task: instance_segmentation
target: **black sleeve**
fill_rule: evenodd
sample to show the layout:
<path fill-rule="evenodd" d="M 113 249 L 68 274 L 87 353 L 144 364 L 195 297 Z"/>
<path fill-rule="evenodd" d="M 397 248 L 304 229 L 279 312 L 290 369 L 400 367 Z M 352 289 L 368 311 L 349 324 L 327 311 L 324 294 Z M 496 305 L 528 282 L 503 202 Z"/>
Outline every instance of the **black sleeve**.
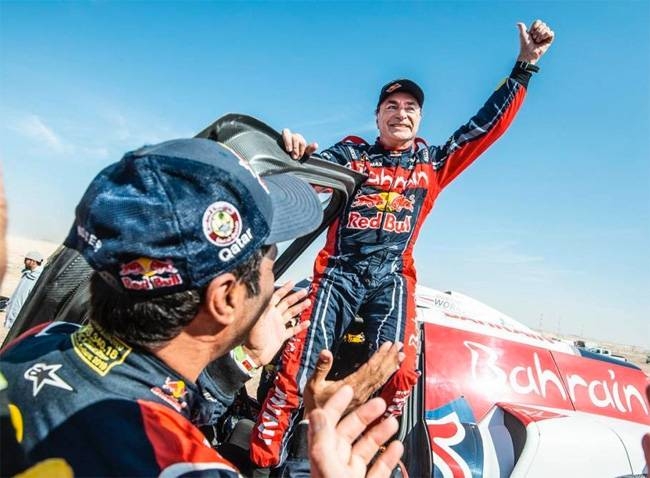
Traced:
<path fill-rule="evenodd" d="M 231 357 L 229 353 L 212 362 L 208 366 L 199 377 L 197 384 L 201 391 L 204 397 L 212 403 L 209 413 L 203 412 L 201 417 L 197 417 L 193 422 L 199 421 L 201 423 L 194 423 L 200 426 L 214 424 L 225 412 L 233 402 L 237 393 L 251 377 L 242 370 Z"/>
<path fill-rule="evenodd" d="M 517 61 L 514 66 L 510 74 L 510 78 L 516 81 L 525 87 L 527 87 L 529 81 L 532 76 L 532 73 L 540 71 L 538 66 L 525 62 L 521 61 Z"/>

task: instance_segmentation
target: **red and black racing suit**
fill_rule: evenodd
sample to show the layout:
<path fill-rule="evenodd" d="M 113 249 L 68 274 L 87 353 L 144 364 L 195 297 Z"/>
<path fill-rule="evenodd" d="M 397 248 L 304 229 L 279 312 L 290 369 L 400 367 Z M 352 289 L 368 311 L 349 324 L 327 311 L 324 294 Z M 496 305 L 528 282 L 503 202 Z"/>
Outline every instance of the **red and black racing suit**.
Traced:
<path fill-rule="evenodd" d="M 364 318 L 366 339 L 372 351 L 385 341 L 403 341 L 406 357 L 399 370 L 382 389 L 381 394 L 388 404 L 388 412 L 398 416 L 419 375 L 415 362 L 418 343 L 414 295 L 416 280 L 412 251 L 421 227 L 441 190 L 462 172 L 484 151 L 501 136 L 511 123 L 523 101 L 530 74 L 516 66 L 510 75 L 494 92 L 475 116 L 455 132 L 443 146 L 428 146 L 418 139 L 414 148 L 406 151 L 388 151 L 378 142 L 370 146 L 359 138 L 351 137 L 324 151 L 322 158 L 366 174 L 368 178 L 337 220 L 329 228 L 326 244 L 316 259 L 310 296 L 312 304 L 301 318 L 311 320 L 310 328 L 304 333 L 293 338 L 284 349 L 277 377 L 266 398 L 252 436 L 251 459 L 260 467 L 274 466 L 285 459 L 288 430 L 300 404 L 302 391 L 315 366 L 320 350 L 335 348 L 356 314 Z"/>

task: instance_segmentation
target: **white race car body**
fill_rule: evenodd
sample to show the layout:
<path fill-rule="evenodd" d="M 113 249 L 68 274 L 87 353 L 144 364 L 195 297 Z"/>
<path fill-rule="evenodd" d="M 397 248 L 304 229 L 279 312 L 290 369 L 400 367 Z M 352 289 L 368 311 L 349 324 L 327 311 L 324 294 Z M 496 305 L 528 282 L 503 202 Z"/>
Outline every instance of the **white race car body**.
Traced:
<path fill-rule="evenodd" d="M 464 295 L 455 292 L 447 293 L 418 287 L 418 320 L 422 322 L 424 369 L 424 416 L 430 445 L 434 477 L 620 477 L 645 473 L 645 463 L 640 443 L 642 435 L 650 431 L 650 406 L 644 396 L 648 378 L 640 369 L 610 358 L 598 359 L 565 342 L 547 338 L 509 317 Z"/>

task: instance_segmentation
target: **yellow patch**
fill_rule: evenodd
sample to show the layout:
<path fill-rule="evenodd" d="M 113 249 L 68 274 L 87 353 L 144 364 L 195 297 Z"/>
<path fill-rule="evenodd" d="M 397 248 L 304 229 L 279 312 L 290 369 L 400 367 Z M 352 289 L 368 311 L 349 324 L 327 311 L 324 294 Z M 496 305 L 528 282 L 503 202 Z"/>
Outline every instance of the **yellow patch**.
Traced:
<path fill-rule="evenodd" d="M 22 415 L 18 407 L 12 403 L 8 405 L 10 416 L 11 422 L 15 431 L 16 435 L 16 440 L 20 443 L 22 442 L 24 433 L 24 428 Z"/>
<path fill-rule="evenodd" d="M 59 478 L 73 478 L 74 474 L 72 469 L 68 463 L 62 458 L 51 458 L 40 462 L 14 477 L 15 478 L 50 478 L 54 477 Z"/>
<path fill-rule="evenodd" d="M 110 335 L 91 323 L 83 327 L 72 335 L 72 341 L 74 349 L 78 356 L 94 371 L 104 377 L 114 366 L 122 364 L 132 349 L 119 339 Z"/>

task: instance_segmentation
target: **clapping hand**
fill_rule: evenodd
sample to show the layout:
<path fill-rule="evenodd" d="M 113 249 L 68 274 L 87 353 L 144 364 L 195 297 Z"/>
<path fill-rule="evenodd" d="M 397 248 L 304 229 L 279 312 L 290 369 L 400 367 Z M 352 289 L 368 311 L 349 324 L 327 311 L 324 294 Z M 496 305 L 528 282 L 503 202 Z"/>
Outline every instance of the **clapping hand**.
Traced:
<path fill-rule="evenodd" d="M 398 421 L 392 416 L 367 429 L 367 427 L 385 412 L 386 404 L 381 398 L 374 398 L 354 410 L 341 419 L 353 397 L 353 388 L 345 384 L 334 393 L 322 408 L 315 409 L 308 415 L 309 423 L 309 433 L 308 437 L 311 476 L 317 478 L 388 478 L 398 462 L 403 452 L 403 444 L 395 439 L 377 458 L 368 470 L 368 465 L 382 446 L 398 430 Z"/>
<path fill-rule="evenodd" d="M 252 328 L 244 345 L 245 350 L 258 367 L 270 362 L 288 339 L 306 330 L 309 326 L 309 321 L 294 323 L 294 319 L 310 306 L 310 301 L 307 297 L 307 290 L 303 289 L 296 291 L 292 291 L 294 285 L 293 282 L 287 282 L 275 291 L 270 300 L 268 305 L 257 322 Z"/>

